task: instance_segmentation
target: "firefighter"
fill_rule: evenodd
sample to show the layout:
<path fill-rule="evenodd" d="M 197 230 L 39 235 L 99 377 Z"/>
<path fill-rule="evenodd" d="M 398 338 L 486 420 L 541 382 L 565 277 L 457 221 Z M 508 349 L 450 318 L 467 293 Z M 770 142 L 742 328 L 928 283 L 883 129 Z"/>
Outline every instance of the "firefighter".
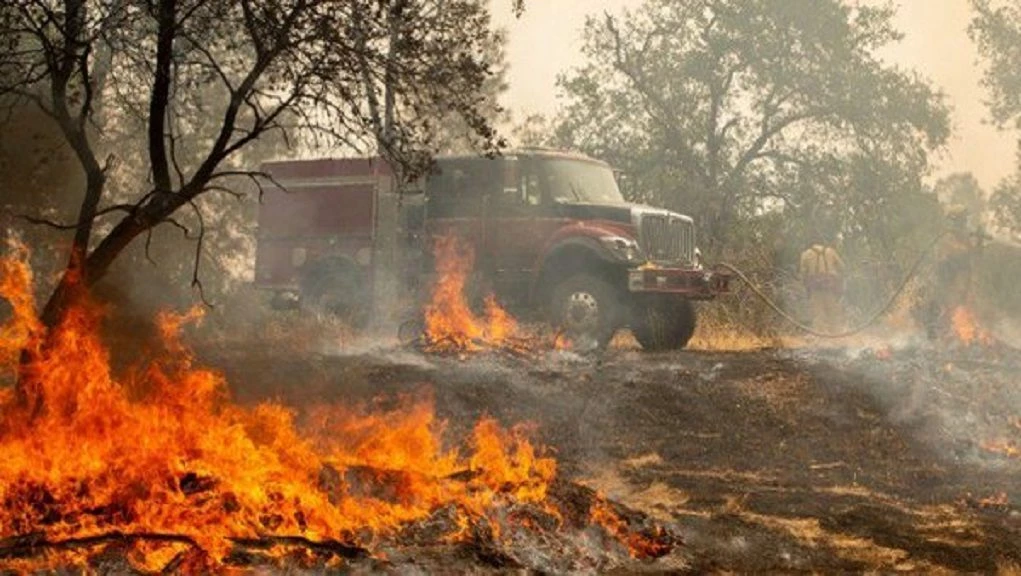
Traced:
<path fill-rule="evenodd" d="M 843 290 L 844 263 L 836 250 L 831 246 L 822 243 L 819 237 L 816 241 L 800 255 L 799 274 L 806 292 L 810 308 L 812 325 L 816 329 L 829 332 L 837 332 L 844 328 L 844 316 L 841 301 Z"/>
<path fill-rule="evenodd" d="M 936 262 L 925 305 L 922 310 L 922 321 L 928 337 L 932 340 L 938 340 L 948 336 L 952 330 L 952 314 L 957 307 L 968 306 L 971 296 L 973 243 L 973 236 L 968 225 L 968 212 L 964 206 L 952 205 L 945 210 L 947 229 L 937 245 Z"/>

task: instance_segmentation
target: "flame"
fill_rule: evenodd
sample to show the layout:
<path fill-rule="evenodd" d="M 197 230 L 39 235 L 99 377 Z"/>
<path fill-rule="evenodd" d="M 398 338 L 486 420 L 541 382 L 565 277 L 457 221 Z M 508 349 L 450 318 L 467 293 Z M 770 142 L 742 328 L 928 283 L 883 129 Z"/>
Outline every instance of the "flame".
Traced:
<path fill-rule="evenodd" d="M 961 343 L 967 346 L 974 344 L 989 345 L 992 341 L 991 336 L 984 330 L 980 326 L 973 312 L 968 307 L 960 306 L 953 310 L 951 320 L 954 331 L 957 337 Z"/>
<path fill-rule="evenodd" d="M 1001 491 L 993 495 L 979 499 L 977 503 L 981 508 L 1000 508 L 1008 506 L 1010 502 L 1009 498 L 1006 492 Z"/>
<path fill-rule="evenodd" d="M 626 521 L 617 514 L 606 499 L 599 493 L 591 504 L 589 513 L 592 523 L 602 526 L 607 532 L 627 547 L 630 557 L 640 559 L 657 558 L 668 552 L 672 546 L 662 540 L 663 532 L 658 527 L 652 537 L 630 529 Z"/>
<path fill-rule="evenodd" d="M 11 376 L 15 376 L 18 359 L 22 351 L 28 349 L 36 340 L 35 336 L 42 331 L 42 326 L 36 317 L 34 301 L 31 288 L 33 279 L 30 269 L 22 263 L 29 261 L 27 251 L 22 245 L 12 244 L 10 248 L 13 254 L 7 258 L 0 258 L 0 297 L 4 297 L 8 302 L 12 312 L 10 321 L 0 326 L 0 369 L 11 369 Z M 5 391 L 0 388 L 0 400 Z"/>
<path fill-rule="evenodd" d="M 112 534 L 128 544 L 127 558 L 139 570 L 158 570 L 184 551 L 192 550 L 181 570 L 204 573 L 221 565 L 237 539 L 296 534 L 313 541 L 334 540 L 370 547 L 375 538 L 398 532 L 404 523 L 425 518 L 442 507 L 454 507 L 461 525 L 490 514 L 493 507 L 508 500 L 542 502 L 556 471 L 555 463 L 527 440 L 525 428 L 503 429 L 490 417 L 476 423 L 468 448 L 444 449 L 444 423 L 437 419 L 431 402 L 406 398 L 387 410 L 358 407 L 319 407 L 310 411 L 304 428 L 296 411 L 270 401 L 248 408 L 232 403 L 222 374 L 198 366 L 178 335 L 184 324 L 197 319 L 201 311 L 159 317 L 166 353 L 121 377 L 112 372 L 108 352 L 98 337 L 99 310 L 87 303 L 76 304 L 57 328 L 47 334 L 34 312 L 30 275 L 22 250 L 0 261 L 0 295 L 11 303 L 14 313 L 0 332 L 0 362 L 14 373 L 31 378 L 45 400 L 41 411 L 31 412 L 10 389 L 0 388 L 0 542 L 25 537 L 59 541 L 98 542 Z M 7 564 L 27 569 L 87 562 L 83 551 L 68 547 L 39 564 Z M 30 364 L 19 366 L 22 350 L 35 351 Z M 274 545 L 267 553 L 281 556 L 286 552 Z M 486 325 L 480 334 L 498 334 Z"/>
<path fill-rule="evenodd" d="M 986 440 L 981 443 L 981 447 L 988 452 L 1000 455 L 1007 458 L 1021 458 L 1021 449 L 1016 442 L 1009 440 Z"/>
<path fill-rule="evenodd" d="M 553 347 L 555 350 L 564 351 L 573 350 L 573 344 L 570 338 L 566 334 L 558 332 L 554 336 L 553 343 Z"/>
<path fill-rule="evenodd" d="M 455 236 L 447 235 L 438 237 L 435 244 L 435 258 L 438 277 L 433 289 L 431 301 L 425 311 L 425 336 L 430 350 L 440 352 L 476 351 L 485 346 L 498 347 L 509 345 L 518 332 L 517 322 L 499 305 L 493 295 L 487 295 L 485 302 L 485 318 L 479 318 L 473 313 L 465 297 L 465 286 L 474 262 L 474 254 L 470 246 Z"/>

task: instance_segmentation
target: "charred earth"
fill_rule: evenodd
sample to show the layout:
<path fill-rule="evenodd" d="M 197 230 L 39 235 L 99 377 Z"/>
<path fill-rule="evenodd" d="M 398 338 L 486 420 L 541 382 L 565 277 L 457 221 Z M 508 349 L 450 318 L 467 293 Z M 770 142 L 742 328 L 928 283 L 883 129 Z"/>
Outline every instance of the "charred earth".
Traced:
<path fill-rule="evenodd" d="M 625 569 L 697 573 L 708 571 L 844 571 L 985 572 L 1008 571 L 1021 565 L 1020 394 L 1016 388 L 1021 352 L 1000 343 L 949 348 L 912 344 L 731 352 L 690 351 L 650 354 L 617 347 L 598 357 L 555 351 L 526 358 L 491 352 L 466 357 L 432 356 L 404 350 L 321 353 L 311 357 L 276 356 L 268 349 L 224 347 L 208 352 L 208 363 L 226 367 L 230 381 L 246 383 L 235 394 L 249 402 L 275 396 L 297 406 L 331 397 L 368 398 L 431 389 L 440 416 L 462 431 L 484 413 L 506 422 L 533 421 L 541 444 L 555 447 L 560 477 L 577 481 L 644 515 L 678 537 L 677 549 L 659 559 L 648 558 Z M 430 557 L 428 571 L 507 570 L 473 557 Z M 585 568 L 539 564 L 528 567 L 555 572 Z"/>

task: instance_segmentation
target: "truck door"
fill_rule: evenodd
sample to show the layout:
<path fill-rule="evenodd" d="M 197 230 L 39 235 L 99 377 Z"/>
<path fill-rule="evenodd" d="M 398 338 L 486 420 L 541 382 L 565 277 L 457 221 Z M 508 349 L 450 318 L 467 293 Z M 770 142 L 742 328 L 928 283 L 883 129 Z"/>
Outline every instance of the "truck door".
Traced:
<path fill-rule="evenodd" d="M 497 167 L 498 161 L 482 158 L 456 158 L 438 160 L 437 165 L 426 181 L 425 242 L 431 244 L 437 237 L 452 234 L 467 242 L 473 249 L 477 261 L 484 251 L 484 223 L 485 203 L 490 191 L 498 186 Z M 430 260 L 430 246 L 426 246 L 426 261 Z M 432 270 L 432 266 L 427 264 L 426 269 Z"/>
<path fill-rule="evenodd" d="M 495 287 L 502 296 L 522 300 L 527 296 L 538 257 L 547 240 L 562 224 L 562 220 L 553 213 L 542 188 L 538 162 L 528 157 L 505 157 L 503 163 L 503 186 L 489 197 L 486 207 L 485 250 L 487 265 Z"/>

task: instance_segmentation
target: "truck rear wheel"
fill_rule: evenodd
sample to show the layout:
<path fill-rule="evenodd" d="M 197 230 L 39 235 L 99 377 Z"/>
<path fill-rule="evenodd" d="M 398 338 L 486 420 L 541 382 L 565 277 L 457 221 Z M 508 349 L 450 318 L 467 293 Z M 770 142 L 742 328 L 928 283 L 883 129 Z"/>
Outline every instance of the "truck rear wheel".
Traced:
<path fill-rule="evenodd" d="M 569 277 L 553 287 L 550 307 L 553 324 L 562 331 L 576 349 L 583 350 L 606 347 L 621 324 L 621 305 L 617 292 L 610 283 L 596 276 L 584 273 L 580 273 Z"/>
<path fill-rule="evenodd" d="M 660 351 L 684 348 L 693 336 L 696 324 L 696 315 L 693 304 L 687 299 L 675 297 L 655 297 L 637 305 L 632 322 L 632 332 L 644 350 Z"/>
<path fill-rule="evenodd" d="M 337 265 L 324 268 L 309 275 L 302 285 L 302 299 L 306 307 L 325 316 L 336 318 L 353 328 L 363 329 L 368 324 L 370 307 L 363 275 L 353 265 Z"/>

